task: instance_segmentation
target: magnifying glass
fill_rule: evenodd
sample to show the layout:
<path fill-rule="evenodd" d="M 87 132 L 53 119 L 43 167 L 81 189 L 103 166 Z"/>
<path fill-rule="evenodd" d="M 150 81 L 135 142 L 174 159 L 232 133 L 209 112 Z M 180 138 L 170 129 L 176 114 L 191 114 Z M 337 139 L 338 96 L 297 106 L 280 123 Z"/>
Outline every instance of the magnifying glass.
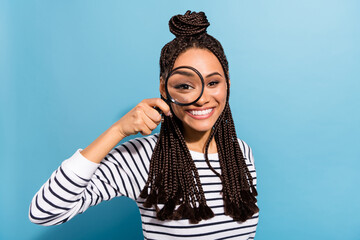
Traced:
<path fill-rule="evenodd" d="M 167 77 L 165 81 L 165 89 L 167 97 L 167 102 L 172 102 L 178 105 L 183 106 L 187 106 L 193 104 L 198 101 L 201 97 L 203 93 L 204 89 L 204 80 L 202 76 L 198 70 L 190 66 L 181 66 L 172 70 Z"/>
<path fill-rule="evenodd" d="M 201 97 L 203 93 L 204 89 L 204 80 L 202 76 L 198 70 L 190 66 L 181 66 L 172 70 L 168 75 L 165 80 L 165 90 L 167 98 L 166 101 L 170 106 L 170 102 L 174 103 L 181 106 L 188 106 L 193 104 L 197 102 Z M 156 108 L 160 112 L 161 114 L 161 110 Z M 163 116 L 162 121 L 163 123 Z"/>

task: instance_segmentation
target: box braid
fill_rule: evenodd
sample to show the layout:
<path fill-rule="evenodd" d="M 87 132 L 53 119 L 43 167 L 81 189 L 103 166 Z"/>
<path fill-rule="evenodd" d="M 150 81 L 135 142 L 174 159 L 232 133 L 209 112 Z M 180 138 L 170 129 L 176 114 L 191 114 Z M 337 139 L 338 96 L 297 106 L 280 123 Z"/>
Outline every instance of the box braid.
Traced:
<path fill-rule="evenodd" d="M 257 191 L 253 183 L 253 179 L 246 165 L 244 156 L 239 145 L 229 104 L 229 80 L 228 63 L 223 48 L 218 40 L 206 33 L 206 29 L 210 25 L 205 14 L 188 11 L 183 15 L 177 15 L 172 17 L 169 22 L 170 31 L 177 37 L 166 44 L 161 51 L 160 64 L 160 75 L 164 80 L 171 70 L 177 57 L 183 52 L 190 48 L 200 48 L 210 50 L 219 60 L 223 68 L 227 82 L 227 100 L 223 111 L 214 125 L 205 147 L 205 160 L 210 169 L 221 179 L 223 187 L 221 193 L 223 197 L 225 214 L 231 216 L 234 220 L 243 222 L 252 217 L 259 209 L 256 204 Z M 143 205 L 147 208 L 155 206 L 157 220 L 170 220 L 189 219 L 190 223 L 197 223 L 203 219 L 213 218 L 214 214 L 207 204 L 197 169 L 182 134 L 182 123 L 173 113 L 173 117 L 164 116 L 164 121 L 161 126 L 159 137 L 151 159 L 148 179 L 139 197 L 146 199 Z M 213 137 L 215 137 L 221 169 L 221 175 L 213 169 L 209 162 L 208 155 L 208 147 Z M 164 204 L 163 208 L 159 209 L 158 204 Z M 180 205 L 176 210 L 176 205 Z"/>

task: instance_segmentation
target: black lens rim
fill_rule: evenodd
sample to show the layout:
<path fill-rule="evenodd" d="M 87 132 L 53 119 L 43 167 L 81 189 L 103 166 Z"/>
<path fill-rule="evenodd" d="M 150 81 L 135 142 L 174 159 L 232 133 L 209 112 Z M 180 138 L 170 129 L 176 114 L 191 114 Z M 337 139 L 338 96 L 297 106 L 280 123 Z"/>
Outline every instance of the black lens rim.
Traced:
<path fill-rule="evenodd" d="M 203 77 L 199 71 L 193 67 L 189 66 L 179 66 L 171 71 L 166 78 L 165 83 L 165 90 L 167 98 L 166 101 L 169 101 L 176 104 L 180 106 L 187 106 L 191 105 L 195 103 L 202 97 L 204 90 L 204 85 L 205 85 Z M 199 76 L 202 83 L 202 87 L 201 92 L 198 98 L 192 102 L 188 103 L 181 103 L 173 99 L 169 93 L 167 85 L 168 81 L 168 80 L 174 71 L 175 71 L 181 68 L 186 68 L 192 70 Z"/>

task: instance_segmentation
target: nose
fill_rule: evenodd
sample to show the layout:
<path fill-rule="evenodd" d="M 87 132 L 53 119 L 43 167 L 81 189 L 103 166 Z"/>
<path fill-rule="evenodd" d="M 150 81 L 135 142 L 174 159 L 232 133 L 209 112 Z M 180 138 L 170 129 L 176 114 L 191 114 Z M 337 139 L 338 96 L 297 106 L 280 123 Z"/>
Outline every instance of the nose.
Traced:
<path fill-rule="evenodd" d="M 202 106 L 209 102 L 210 98 L 209 93 L 208 94 L 207 90 L 205 86 L 203 93 L 200 98 L 196 103 L 193 104 L 197 106 Z"/>

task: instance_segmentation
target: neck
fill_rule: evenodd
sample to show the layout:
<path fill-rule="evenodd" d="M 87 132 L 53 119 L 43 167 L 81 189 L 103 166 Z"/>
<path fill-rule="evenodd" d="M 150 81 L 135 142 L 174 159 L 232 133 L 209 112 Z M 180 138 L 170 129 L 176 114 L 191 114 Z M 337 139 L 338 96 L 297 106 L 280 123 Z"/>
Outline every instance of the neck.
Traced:
<path fill-rule="evenodd" d="M 205 153 L 205 149 L 206 143 L 210 135 L 211 131 L 211 130 L 204 132 L 198 132 L 188 128 L 184 127 L 184 138 L 188 148 L 193 151 L 204 153 Z M 215 138 L 213 138 L 210 143 L 208 150 L 208 153 L 217 153 L 217 149 L 216 145 Z"/>

